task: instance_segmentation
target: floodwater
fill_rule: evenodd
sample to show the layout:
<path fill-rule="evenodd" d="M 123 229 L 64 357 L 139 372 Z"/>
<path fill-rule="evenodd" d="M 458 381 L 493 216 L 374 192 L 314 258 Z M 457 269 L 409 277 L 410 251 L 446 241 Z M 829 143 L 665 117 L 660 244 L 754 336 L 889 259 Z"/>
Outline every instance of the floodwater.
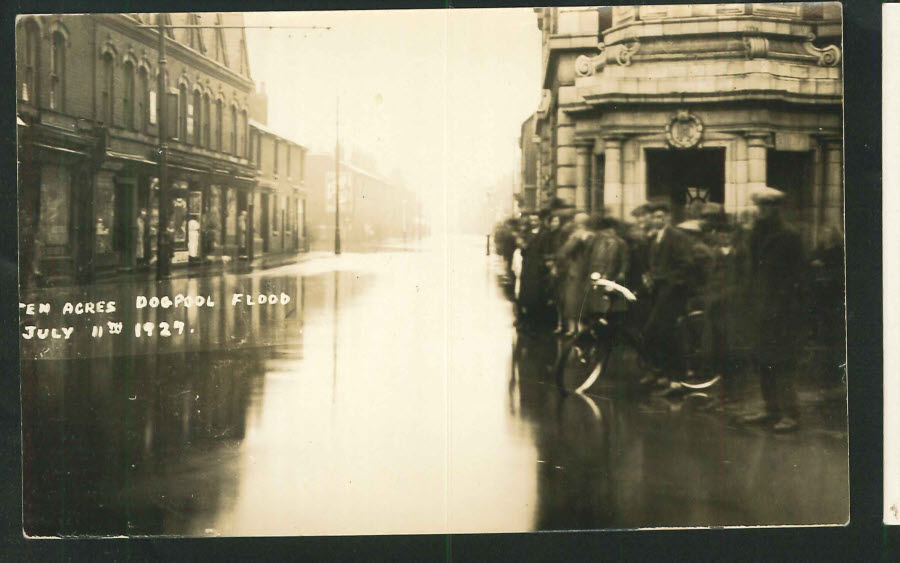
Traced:
<path fill-rule="evenodd" d="M 452 238 L 447 242 L 366 254 L 314 255 L 302 262 L 262 272 L 151 283 L 118 283 L 30 296 L 27 300 L 52 302 L 53 313 L 22 324 L 75 326 L 71 339 L 22 340 L 23 365 L 24 528 L 28 535 L 295 535 L 481 532 L 664 526 L 698 526 L 844 523 L 848 516 L 847 433 L 842 408 L 810 409 L 799 432 L 785 436 L 735 424 L 723 409 L 695 407 L 691 401 L 648 400 L 607 381 L 587 395 L 562 397 L 550 381 L 557 346 L 551 337 L 521 338 L 515 363 L 512 309 L 496 283 L 496 258 L 484 256 L 484 238 Z M 180 295 L 201 295 L 213 301 L 213 307 L 134 308 L 136 296 Z M 63 302 L 116 300 L 116 313 L 60 316 Z M 266 304 L 232 303 L 235 294 L 265 296 Z M 122 334 L 109 334 L 109 320 L 123 322 Z M 107 326 L 103 335 L 91 336 L 92 326 Z"/>

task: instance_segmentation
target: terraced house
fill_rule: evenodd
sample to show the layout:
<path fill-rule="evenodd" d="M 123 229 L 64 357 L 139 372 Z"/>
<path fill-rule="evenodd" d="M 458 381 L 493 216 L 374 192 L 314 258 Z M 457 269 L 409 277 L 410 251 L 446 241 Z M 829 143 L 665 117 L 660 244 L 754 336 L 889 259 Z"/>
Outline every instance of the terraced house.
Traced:
<path fill-rule="evenodd" d="M 106 275 L 151 265 L 156 259 L 159 224 L 158 137 L 158 104 L 167 104 L 168 163 L 173 265 L 251 257 L 254 253 L 253 211 L 258 172 L 250 151 L 250 104 L 255 91 L 250 72 L 242 14 L 165 14 L 167 59 L 164 91 L 158 91 L 158 47 L 157 16 L 146 14 L 100 14 L 85 16 L 21 16 L 17 22 L 17 104 L 20 164 L 19 195 L 21 277 L 24 284 L 95 280 Z"/>

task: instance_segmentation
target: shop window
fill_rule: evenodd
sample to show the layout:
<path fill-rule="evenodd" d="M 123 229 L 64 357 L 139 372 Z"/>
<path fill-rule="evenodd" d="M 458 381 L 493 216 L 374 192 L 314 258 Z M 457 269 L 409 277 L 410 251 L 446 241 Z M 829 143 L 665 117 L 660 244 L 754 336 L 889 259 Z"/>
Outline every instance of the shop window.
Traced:
<path fill-rule="evenodd" d="M 123 107 L 125 114 L 125 126 L 131 130 L 135 130 L 135 85 L 134 66 L 131 61 L 127 61 L 124 66 L 124 76 L 125 80 L 124 87 Z"/>
<path fill-rule="evenodd" d="M 49 246 L 62 246 L 67 244 L 69 240 L 70 196 L 71 176 L 67 167 L 52 165 L 45 165 L 41 172 L 40 201 L 40 213 L 38 231 L 41 235 L 43 244 Z"/>
<path fill-rule="evenodd" d="M 66 63 L 66 39 L 62 32 L 55 32 L 52 36 L 52 50 L 50 84 L 50 108 L 59 111 L 64 111 L 65 91 Z"/>
<path fill-rule="evenodd" d="M 110 178 L 101 178 L 96 181 L 94 188 L 95 219 L 94 228 L 95 252 L 101 255 L 113 253 L 113 235 L 116 198 L 113 184 Z"/>
<path fill-rule="evenodd" d="M 102 92 L 101 96 L 102 100 L 102 121 L 109 125 L 112 125 L 114 108 L 114 59 L 112 54 L 108 52 L 103 56 L 102 63 Z"/>
<path fill-rule="evenodd" d="M 27 20 L 24 26 L 24 51 L 23 72 L 22 81 L 19 90 L 19 99 L 25 102 L 29 102 L 36 105 L 38 101 L 37 94 L 37 85 L 39 77 L 39 69 L 40 35 L 37 23 L 33 20 Z"/>

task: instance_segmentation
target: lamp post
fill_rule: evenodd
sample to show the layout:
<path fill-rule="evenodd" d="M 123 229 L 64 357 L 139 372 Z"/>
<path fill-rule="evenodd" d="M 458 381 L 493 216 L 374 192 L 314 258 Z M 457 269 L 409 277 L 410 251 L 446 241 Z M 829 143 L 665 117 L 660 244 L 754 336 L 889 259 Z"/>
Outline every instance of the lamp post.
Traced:
<path fill-rule="evenodd" d="M 157 279 L 163 280 L 170 276 L 170 243 L 168 230 L 169 218 L 169 189 L 167 176 L 168 162 L 167 126 L 166 81 L 165 71 L 167 62 L 166 55 L 166 45 L 164 25 L 164 15 L 160 12 L 157 16 L 158 44 L 158 98 L 157 102 L 158 126 L 158 144 L 159 220 L 157 232 Z"/>
<path fill-rule="evenodd" d="M 168 231 L 170 195 L 167 174 L 168 167 L 167 120 L 168 116 L 165 69 L 167 63 L 166 50 L 165 28 L 174 29 L 249 29 L 257 28 L 271 30 L 276 29 L 296 29 L 331 30 L 329 26 L 262 26 L 234 25 L 165 25 L 165 13 L 158 13 L 156 24 L 141 24 L 138 28 L 156 28 L 158 33 L 158 63 L 159 67 L 157 111 L 158 119 L 158 144 L 157 149 L 158 159 L 159 201 L 159 222 L 157 236 L 157 279 L 167 279 L 170 274 L 170 253 L 172 240 L 170 240 Z"/>
<path fill-rule="evenodd" d="M 335 156 L 335 220 L 334 243 L 334 255 L 341 255 L 340 209 L 340 158 L 339 135 L 339 96 L 336 96 L 336 133 Z"/>

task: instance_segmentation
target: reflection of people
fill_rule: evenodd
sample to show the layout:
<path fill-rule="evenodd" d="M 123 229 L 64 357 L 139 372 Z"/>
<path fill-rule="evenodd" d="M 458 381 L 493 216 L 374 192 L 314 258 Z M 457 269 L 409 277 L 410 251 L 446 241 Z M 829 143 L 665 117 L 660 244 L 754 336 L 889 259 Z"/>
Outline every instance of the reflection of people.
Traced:
<path fill-rule="evenodd" d="M 105 226 L 102 218 L 98 217 L 96 225 L 96 229 L 97 245 L 98 251 L 102 253 L 109 252 L 109 240 L 108 242 L 109 229 Z"/>
<path fill-rule="evenodd" d="M 188 254 L 191 259 L 198 259 L 200 256 L 200 222 L 193 216 L 188 222 Z"/>
<path fill-rule="evenodd" d="M 239 253 L 242 257 L 247 255 L 248 250 L 247 249 L 247 210 L 240 211 L 238 218 L 238 243 Z"/>
<path fill-rule="evenodd" d="M 141 208 L 135 222 L 136 235 L 134 239 L 135 241 L 135 257 L 138 264 L 143 264 L 146 258 L 147 214 L 146 209 Z"/>
<path fill-rule="evenodd" d="M 757 218 L 749 237 L 750 270 L 748 287 L 755 358 L 759 372 L 761 389 L 766 411 L 744 416 L 744 422 L 775 422 L 774 431 L 790 431 L 798 427 L 796 393 L 793 385 L 795 357 L 801 345 L 802 291 L 804 260 L 801 237 L 797 232 L 787 227 L 782 217 L 782 205 L 786 194 L 772 188 L 763 188 L 752 193 L 752 199 L 758 210 Z"/>

